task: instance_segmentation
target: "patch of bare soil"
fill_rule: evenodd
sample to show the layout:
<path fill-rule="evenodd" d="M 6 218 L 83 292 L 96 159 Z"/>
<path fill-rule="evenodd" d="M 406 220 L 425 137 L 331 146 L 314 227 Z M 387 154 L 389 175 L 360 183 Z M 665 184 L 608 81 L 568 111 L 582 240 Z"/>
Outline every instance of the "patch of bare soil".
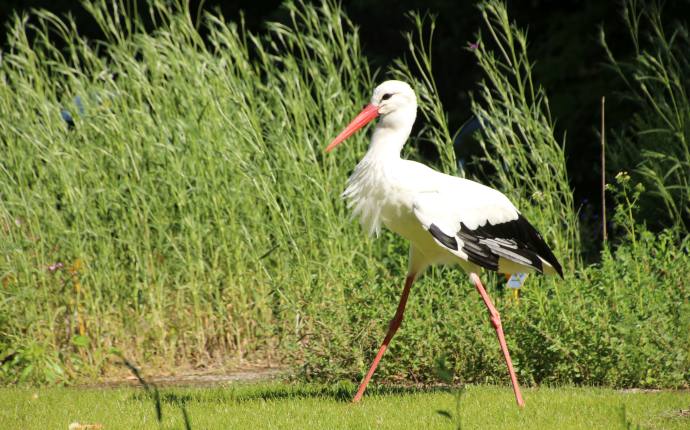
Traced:
<path fill-rule="evenodd" d="M 224 371 L 220 372 L 216 371 L 186 372 L 168 375 L 143 375 L 144 380 L 148 383 L 158 386 L 195 386 L 199 387 L 220 386 L 238 382 L 252 382 L 265 381 L 275 379 L 286 373 L 286 369 L 273 367 L 252 367 L 248 368 L 241 368 L 230 371 Z M 140 385 L 139 381 L 135 376 L 130 374 L 125 376 L 105 379 L 97 383 L 81 385 L 81 387 L 88 388 L 99 388 L 135 386 Z"/>
<path fill-rule="evenodd" d="M 625 394 L 630 393 L 658 393 L 663 391 L 665 390 L 659 389 L 658 389 L 636 388 L 628 388 L 624 389 L 621 389 L 618 391 Z"/>

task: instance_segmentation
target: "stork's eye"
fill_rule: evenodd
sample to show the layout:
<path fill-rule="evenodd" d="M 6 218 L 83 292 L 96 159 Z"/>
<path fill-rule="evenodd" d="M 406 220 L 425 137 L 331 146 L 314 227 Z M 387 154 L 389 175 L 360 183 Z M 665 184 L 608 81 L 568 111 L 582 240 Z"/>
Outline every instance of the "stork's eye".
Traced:
<path fill-rule="evenodd" d="M 393 94 L 389 93 L 383 95 L 381 100 L 383 101 L 387 100 L 392 97 Z"/>

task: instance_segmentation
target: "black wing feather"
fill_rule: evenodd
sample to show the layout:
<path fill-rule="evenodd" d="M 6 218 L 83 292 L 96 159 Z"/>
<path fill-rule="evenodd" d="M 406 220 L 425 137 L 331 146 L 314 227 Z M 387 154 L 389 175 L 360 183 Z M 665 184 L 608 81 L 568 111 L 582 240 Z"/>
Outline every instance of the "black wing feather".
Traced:
<path fill-rule="evenodd" d="M 454 251 L 458 251 L 458 246 L 456 238 L 452 236 L 446 234 L 439 228 L 435 224 L 431 224 L 428 229 L 431 234 L 442 244 L 446 247 Z"/>
<path fill-rule="evenodd" d="M 461 227 L 456 236 L 463 242 L 462 251 L 467 254 L 469 261 L 489 270 L 497 271 L 500 257 L 535 268 L 538 272 L 543 272 L 542 259 L 552 265 L 558 274 L 563 277 L 561 265 L 540 234 L 522 215 L 518 214 L 517 219 L 506 222 L 495 224 L 488 223 L 471 230 L 461 223 Z M 458 250 L 458 244 L 454 237 L 448 236 L 432 224 L 429 229 L 430 233 L 445 246 L 454 250 Z"/>

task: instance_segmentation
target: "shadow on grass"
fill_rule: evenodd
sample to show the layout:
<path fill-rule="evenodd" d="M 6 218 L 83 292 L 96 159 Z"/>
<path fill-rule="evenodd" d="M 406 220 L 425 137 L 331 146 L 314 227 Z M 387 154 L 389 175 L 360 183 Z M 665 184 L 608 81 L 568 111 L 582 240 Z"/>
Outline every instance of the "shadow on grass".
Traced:
<path fill-rule="evenodd" d="M 156 416 L 159 426 L 162 422 L 163 416 L 160 391 L 155 384 L 147 382 L 143 377 L 138 367 L 137 367 L 124 356 L 121 352 L 114 350 L 113 353 L 121 360 L 121 364 L 129 369 L 139 382 L 144 390 L 144 394 L 142 397 L 146 400 L 153 400 L 156 413 Z M 185 430 L 192 430 L 188 412 L 187 411 L 184 403 L 180 402 L 174 402 L 175 405 L 178 406 L 182 414 L 185 427 Z"/>
<path fill-rule="evenodd" d="M 344 403 L 350 403 L 355 393 L 357 386 L 349 382 L 340 382 L 333 385 L 304 385 L 299 383 L 292 385 L 286 384 L 282 385 L 258 386 L 245 385 L 199 389 L 191 389 L 171 388 L 160 391 L 160 402 L 181 405 L 189 403 L 241 403 L 259 400 L 291 400 L 311 398 L 329 399 Z M 367 389 L 367 397 L 378 396 L 392 396 L 440 392 L 449 393 L 453 391 L 453 387 L 443 386 L 420 387 L 416 386 L 375 386 Z M 132 400 L 143 401 L 149 401 L 150 397 L 146 392 L 132 394 Z"/>
<path fill-rule="evenodd" d="M 187 410 L 188 403 L 241 403 L 258 400 L 293 400 L 311 398 L 329 399 L 344 403 L 351 401 L 357 387 L 354 383 L 348 381 L 336 383 L 332 385 L 314 384 L 307 385 L 299 383 L 291 384 L 251 385 L 240 385 L 227 387 L 205 388 L 173 388 L 163 391 L 153 383 L 146 381 L 141 374 L 140 370 L 121 353 L 116 350 L 112 352 L 120 359 L 121 364 L 129 369 L 139 382 L 144 390 L 131 395 L 130 400 L 138 402 L 153 402 L 159 426 L 163 421 L 163 404 L 167 404 L 180 409 L 186 430 L 192 430 L 191 420 Z M 453 387 L 448 385 L 437 386 L 376 386 L 370 387 L 367 393 L 369 397 L 374 396 L 390 396 L 453 391 Z M 451 420 L 453 415 L 445 411 L 436 411 Z"/>

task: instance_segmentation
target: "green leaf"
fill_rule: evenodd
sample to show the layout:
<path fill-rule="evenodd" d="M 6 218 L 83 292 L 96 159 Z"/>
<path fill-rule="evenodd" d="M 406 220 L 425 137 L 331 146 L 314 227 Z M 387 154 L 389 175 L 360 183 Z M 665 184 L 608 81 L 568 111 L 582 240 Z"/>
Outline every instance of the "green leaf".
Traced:
<path fill-rule="evenodd" d="M 90 340 L 89 337 L 82 335 L 75 335 L 77 336 L 73 336 L 71 341 L 73 345 L 74 345 L 80 348 L 84 348 L 88 346 L 90 344 Z"/>

